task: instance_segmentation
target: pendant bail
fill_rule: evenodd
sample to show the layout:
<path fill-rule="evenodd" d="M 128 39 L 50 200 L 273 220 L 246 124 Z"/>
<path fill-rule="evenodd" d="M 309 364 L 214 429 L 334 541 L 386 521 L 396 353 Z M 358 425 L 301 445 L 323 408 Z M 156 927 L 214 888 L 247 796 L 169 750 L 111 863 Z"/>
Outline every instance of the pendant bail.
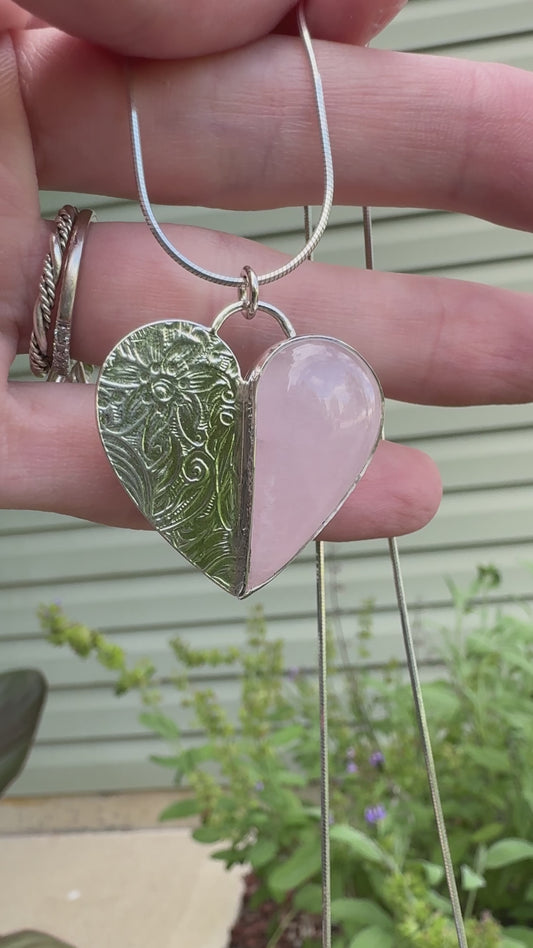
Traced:
<path fill-rule="evenodd" d="M 243 314 L 246 319 L 253 319 L 257 312 L 259 300 L 259 284 L 257 274 L 250 266 L 246 265 L 241 272 L 242 283 L 239 289 L 239 300 L 241 304 Z"/>

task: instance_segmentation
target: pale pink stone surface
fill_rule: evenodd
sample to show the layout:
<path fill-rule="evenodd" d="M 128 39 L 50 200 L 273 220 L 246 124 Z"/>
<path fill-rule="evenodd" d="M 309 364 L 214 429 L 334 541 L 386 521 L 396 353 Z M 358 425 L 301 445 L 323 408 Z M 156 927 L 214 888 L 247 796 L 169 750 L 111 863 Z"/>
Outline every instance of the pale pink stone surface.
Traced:
<path fill-rule="evenodd" d="M 377 443 L 382 426 L 382 396 L 377 380 L 367 364 L 355 352 L 336 340 L 313 337 L 297 337 L 284 343 L 268 358 L 259 378 L 256 395 L 256 446 L 249 568 L 247 592 L 261 586 L 295 556 L 302 547 L 315 536 L 350 492 L 364 469 Z"/>

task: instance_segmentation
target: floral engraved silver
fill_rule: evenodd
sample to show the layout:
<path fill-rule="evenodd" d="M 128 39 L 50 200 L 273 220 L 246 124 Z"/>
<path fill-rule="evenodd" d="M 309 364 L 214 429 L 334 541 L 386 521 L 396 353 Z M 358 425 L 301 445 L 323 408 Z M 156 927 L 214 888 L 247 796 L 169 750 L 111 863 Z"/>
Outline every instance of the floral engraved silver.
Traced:
<path fill-rule="evenodd" d="M 236 527 L 238 523 L 241 411 L 239 392 L 241 377 L 233 352 L 218 336 L 204 327 L 187 321 L 172 320 L 145 325 L 126 336 L 110 353 L 103 365 L 97 388 L 97 416 L 100 433 L 108 458 L 126 490 L 146 518 L 174 548 L 223 588 L 234 594 L 237 581 L 238 540 Z"/>

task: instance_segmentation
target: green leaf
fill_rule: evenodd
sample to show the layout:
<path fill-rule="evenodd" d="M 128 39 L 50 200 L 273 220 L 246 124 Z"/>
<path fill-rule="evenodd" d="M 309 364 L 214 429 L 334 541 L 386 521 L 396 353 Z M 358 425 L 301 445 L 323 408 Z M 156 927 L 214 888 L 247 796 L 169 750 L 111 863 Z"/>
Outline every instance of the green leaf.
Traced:
<path fill-rule="evenodd" d="M 180 760 L 179 756 L 151 755 L 150 754 L 149 760 L 159 766 L 175 769 L 179 767 Z"/>
<path fill-rule="evenodd" d="M 423 860 L 422 864 L 427 881 L 431 887 L 438 886 L 443 879 L 445 874 L 444 867 L 440 864 L 434 864 Z"/>
<path fill-rule="evenodd" d="M 319 821 L 321 817 L 321 810 L 320 806 L 305 806 L 304 811 L 305 815 L 311 818 L 311 819 Z"/>
<path fill-rule="evenodd" d="M 270 862 L 277 854 L 278 848 L 273 840 L 265 839 L 261 839 L 250 848 L 248 859 L 252 867 L 255 869 L 261 868 Z"/>
<path fill-rule="evenodd" d="M 303 729 L 302 725 L 292 725 L 276 730 L 269 739 L 269 744 L 274 747 L 283 746 L 299 739 L 302 735 L 304 729 Z"/>
<path fill-rule="evenodd" d="M 199 805 L 196 798 L 188 798 L 177 801 L 171 804 L 162 811 L 158 816 L 159 821 L 164 821 L 178 819 L 182 819 L 199 813 Z"/>
<path fill-rule="evenodd" d="M 453 692 L 451 686 L 445 682 L 438 681 L 425 684 L 422 687 L 424 699 L 426 703 L 428 715 L 437 717 L 448 723 L 455 714 L 460 710 L 461 702 L 457 695 Z"/>
<path fill-rule="evenodd" d="M 355 928 L 378 927 L 384 930 L 391 930 L 393 926 L 392 918 L 376 903 L 367 899 L 345 898 L 333 899 L 331 906 L 332 920 L 337 923 L 343 923 Z"/>
<path fill-rule="evenodd" d="M 65 942 L 48 935 L 36 931 L 24 930 L 0 938 L 0 948 L 74 948 L 71 944 Z"/>
<path fill-rule="evenodd" d="M 472 835 L 472 841 L 475 843 L 487 843 L 499 836 L 504 828 L 504 824 L 498 823 L 490 823 L 483 827 L 482 827 Z"/>
<path fill-rule="evenodd" d="M 289 771 L 282 771 L 277 774 L 279 781 L 282 785 L 292 786 L 305 787 L 309 784 L 308 778 L 305 775 Z"/>
<path fill-rule="evenodd" d="M 533 858 L 533 843 L 517 838 L 511 838 L 498 841 L 488 848 L 486 858 L 485 869 L 496 869 L 511 865 L 524 860 Z"/>
<path fill-rule="evenodd" d="M 491 772 L 508 774 L 511 770 L 509 755 L 506 751 L 486 746 L 465 745 L 464 754 L 469 757 L 471 761 Z"/>
<path fill-rule="evenodd" d="M 382 848 L 373 840 L 368 837 L 362 832 L 346 824 L 334 824 L 330 830 L 330 837 L 332 841 L 343 843 L 348 846 L 352 853 L 367 861 L 383 865 L 388 864 L 388 857 Z"/>
<path fill-rule="evenodd" d="M 150 712 L 143 712 L 138 716 L 141 723 L 164 739 L 170 741 L 174 741 L 180 737 L 180 731 L 176 724 L 167 716 L 160 712 L 154 711 Z"/>
<path fill-rule="evenodd" d="M 175 756 L 175 766 L 179 776 L 187 775 L 196 770 L 199 764 L 207 761 L 213 759 L 214 753 L 214 748 L 212 744 L 206 744 L 201 746 L 188 748 Z"/>
<path fill-rule="evenodd" d="M 519 943 L 521 943 L 526 948 L 533 948 L 533 929 L 520 926 L 512 926 L 503 930 L 504 937 L 514 939 Z"/>
<path fill-rule="evenodd" d="M 378 926 L 371 926 L 364 929 L 354 937 L 350 943 L 349 948 L 393 948 L 393 934 L 384 930 Z"/>
<path fill-rule="evenodd" d="M 508 937 L 504 935 L 499 944 L 498 948 L 528 948 L 522 940 L 518 941 L 512 938 L 508 938 Z"/>
<path fill-rule="evenodd" d="M 317 841 L 312 843 L 305 843 L 299 847 L 283 862 L 275 867 L 268 877 L 268 886 L 274 897 L 279 900 L 288 892 L 296 888 L 309 880 L 320 870 L 321 860 L 320 846 Z"/>
<path fill-rule="evenodd" d="M 39 721 L 47 690 L 47 684 L 42 674 L 36 670 L 24 669 L 0 673 L 0 794 L 17 777 L 28 755 Z"/>
<path fill-rule="evenodd" d="M 486 882 L 484 878 L 478 874 L 467 865 L 461 865 L 461 883 L 464 890 L 468 892 L 477 890 L 486 886 Z"/>
<path fill-rule="evenodd" d="M 242 865 L 246 861 L 246 850 L 239 851 L 232 848 L 226 848 L 210 854 L 210 859 L 218 860 L 226 863 L 226 868 L 229 869 L 236 864 Z"/>
<path fill-rule="evenodd" d="M 452 907 L 449 898 L 441 896 L 438 892 L 430 891 L 427 894 L 428 901 L 434 908 L 445 916 L 452 916 Z"/>
<path fill-rule="evenodd" d="M 221 837 L 221 831 L 207 826 L 201 826 L 193 831 L 192 836 L 197 842 L 209 844 L 219 841 Z"/>
<path fill-rule="evenodd" d="M 292 902 L 294 909 L 316 915 L 320 915 L 322 910 L 322 888 L 320 884 L 308 883 L 303 888 L 296 892 Z"/>

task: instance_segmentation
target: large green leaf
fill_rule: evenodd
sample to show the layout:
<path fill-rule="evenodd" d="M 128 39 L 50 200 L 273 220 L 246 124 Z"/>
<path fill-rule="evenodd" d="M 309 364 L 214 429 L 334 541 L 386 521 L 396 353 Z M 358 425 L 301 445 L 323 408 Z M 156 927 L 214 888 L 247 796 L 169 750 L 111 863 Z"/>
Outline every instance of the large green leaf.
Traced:
<path fill-rule="evenodd" d="M 484 878 L 473 870 L 467 865 L 461 865 L 461 883 L 463 890 L 468 892 L 477 890 L 486 886 L 486 882 Z"/>
<path fill-rule="evenodd" d="M 200 803 L 193 797 L 176 801 L 164 809 L 159 815 L 158 819 L 162 821 L 178 819 L 183 819 L 198 814 L 200 809 Z"/>
<path fill-rule="evenodd" d="M 506 938 L 514 939 L 516 941 L 523 944 L 527 948 L 533 948 L 533 929 L 521 927 L 522 926 L 512 926 L 514 927 L 505 928 L 503 933 Z"/>
<path fill-rule="evenodd" d="M 293 852 L 288 858 L 269 873 L 268 885 L 275 899 L 281 899 L 285 894 L 306 882 L 319 872 L 321 864 L 321 855 L 319 843 L 314 841 L 304 843 Z"/>
<path fill-rule="evenodd" d="M 42 707 L 46 698 L 47 685 L 43 676 L 39 671 L 28 669 L 21 669 L 0 674 L 0 794 L 18 776 L 29 751 L 39 720 Z"/>
<path fill-rule="evenodd" d="M 322 887 L 317 883 L 307 883 L 304 887 L 295 893 L 292 904 L 294 909 L 312 914 L 320 915 L 322 911 Z"/>
<path fill-rule="evenodd" d="M 331 915 L 334 922 L 345 924 L 352 931 L 358 928 L 377 927 L 387 930 L 391 930 L 393 926 L 392 918 L 377 904 L 369 899 L 349 898 L 339 898 L 333 900 L 331 904 Z"/>
<path fill-rule="evenodd" d="M 48 935 L 36 931 L 27 930 L 0 937 L 0 948 L 74 948 L 71 944 L 65 942 Z"/>
<path fill-rule="evenodd" d="M 485 864 L 485 869 L 498 869 L 528 859 L 533 859 L 533 843 L 517 838 L 510 838 L 498 841 L 488 848 Z"/>
<path fill-rule="evenodd" d="M 172 742 L 180 739 L 180 730 L 173 720 L 166 715 L 159 711 L 142 712 L 139 716 L 139 721 L 145 726 L 157 734 L 165 740 Z"/>
<path fill-rule="evenodd" d="M 277 843 L 270 839 L 261 839 L 253 844 L 249 850 L 248 859 L 253 869 L 259 869 L 263 867 L 273 860 L 277 853 L 278 849 Z"/>
<path fill-rule="evenodd" d="M 392 933 L 385 931 L 380 926 L 370 926 L 358 933 L 350 943 L 350 948 L 393 948 L 394 941 Z"/>
<path fill-rule="evenodd" d="M 354 855 L 356 855 L 365 860 L 380 864 L 386 864 L 388 860 L 387 856 L 383 849 L 373 840 L 360 831 L 346 824 L 336 824 L 331 827 L 330 834 L 331 841 L 345 843 Z"/>

